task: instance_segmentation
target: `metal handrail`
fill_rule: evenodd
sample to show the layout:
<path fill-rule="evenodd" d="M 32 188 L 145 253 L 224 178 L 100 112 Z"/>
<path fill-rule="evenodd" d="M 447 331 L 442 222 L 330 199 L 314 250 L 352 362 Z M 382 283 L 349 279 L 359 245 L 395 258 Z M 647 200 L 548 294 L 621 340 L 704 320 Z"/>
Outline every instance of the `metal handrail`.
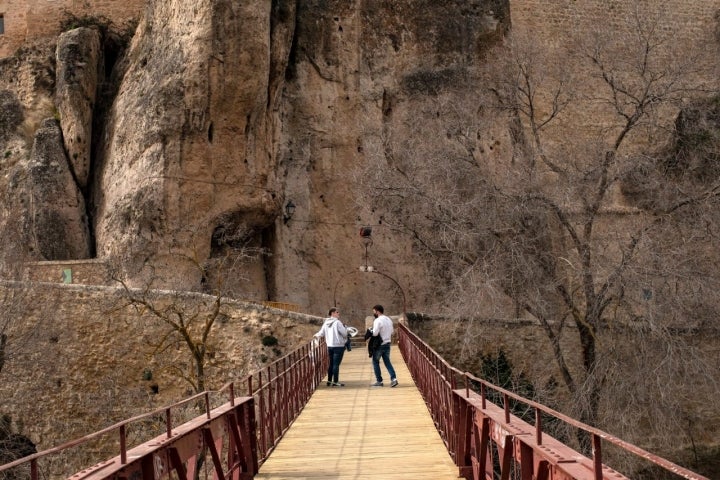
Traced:
<path fill-rule="evenodd" d="M 248 392 L 255 400 L 258 429 L 258 459 L 260 465 L 265 461 L 294 420 L 295 420 L 326 373 L 328 358 L 324 339 L 320 338 L 309 342 L 246 378 Z"/>
<path fill-rule="evenodd" d="M 459 413 L 452 408 L 454 396 L 457 392 L 459 379 L 463 380 L 463 396 L 468 399 L 476 393 L 470 389 L 471 381 L 480 386 L 479 403 L 482 410 L 488 405 L 487 391 L 492 390 L 503 396 L 502 406 L 505 424 L 511 424 L 510 398 L 535 410 L 535 441 L 537 445 L 543 445 L 543 436 L 550 436 L 543 431 L 539 415 L 542 413 L 589 434 L 592 439 L 593 455 L 592 461 L 594 478 L 602 479 L 602 441 L 607 442 L 648 461 L 680 477 L 692 480 L 710 480 L 705 477 L 629 443 L 608 433 L 574 419 L 548 407 L 523 397 L 475 376 L 468 372 L 463 372 L 447 363 L 439 354 L 423 341 L 406 326 L 401 324 L 399 328 L 399 345 L 411 373 L 429 409 L 437 428 L 451 455 L 459 466 L 460 454 L 458 450 L 462 435 L 466 434 L 468 426 L 458 424 Z M 465 421 L 472 421 L 472 414 Z"/>

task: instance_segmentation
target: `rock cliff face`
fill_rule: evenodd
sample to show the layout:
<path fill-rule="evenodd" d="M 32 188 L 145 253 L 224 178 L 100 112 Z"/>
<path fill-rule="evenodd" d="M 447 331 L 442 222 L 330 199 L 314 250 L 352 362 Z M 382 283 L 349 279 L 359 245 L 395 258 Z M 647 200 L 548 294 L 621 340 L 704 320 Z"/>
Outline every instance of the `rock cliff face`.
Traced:
<path fill-rule="evenodd" d="M 415 266 L 405 266 L 409 252 L 365 207 L 356 205 L 351 194 L 352 173 L 364 164 L 364 149 L 374 147 L 381 136 L 398 135 L 414 127 L 407 121 L 426 99 L 450 89 L 477 68 L 484 47 L 504 34 L 509 22 L 508 3 L 499 0 L 358 2 L 333 1 L 251 2 L 170 0 L 149 1 L 130 45 L 116 64 L 100 29 L 83 28 L 63 33 L 58 39 L 55 57 L 35 61 L 33 69 L 53 71 L 52 82 L 37 89 L 28 81 L 4 87 L 16 95 L 27 113 L 42 96 L 53 98 L 62 130 L 66 170 L 87 204 L 77 201 L 76 230 L 88 232 L 77 238 L 46 228 L 34 236 L 64 235 L 65 253 L 46 248 L 32 253 L 38 259 L 96 257 L 120 264 L 123 277 L 136 285 L 148 281 L 148 265 L 164 286 L 192 289 L 210 288 L 228 272 L 198 268 L 210 259 L 232 255 L 227 232 L 233 232 L 233 245 L 248 245 L 265 253 L 251 260 L 242 259 L 248 280 L 233 286 L 236 296 L 298 303 L 305 308 L 324 309 L 333 302 L 344 305 L 349 317 L 362 318 L 370 305 L 380 302 L 397 312 L 407 302 L 397 284 L 421 297 L 429 289 Z M 356 231 L 363 224 L 375 225 L 371 262 L 388 277 L 353 275 L 364 261 Z M 293 219 L 284 218 L 283 208 L 289 200 L 298 207 Z M 29 67 L 30 57 L 19 55 L 15 61 Z"/>
<path fill-rule="evenodd" d="M 357 232 L 361 225 L 372 225 L 374 243 L 370 249 L 368 263 L 397 280 L 408 295 L 404 302 L 408 308 L 425 303 L 431 290 L 408 245 L 382 224 L 382 219 L 352 198 L 358 174 L 371 150 L 383 148 L 383 138 L 406 138 L 415 127 L 414 120 L 422 116 L 423 101 L 433 102 L 439 92 L 449 92 L 481 64 L 482 52 L 488 45 L 502 37 L 508 25 L 508 6 L 506 2 L 397 1 L 393 2 L 299 2 L 297 14 L 297 32 L 286 76 L 278 159 L 285 185 L 284 193 L 298 205 L 294 219 L 276 229 L 278 255 L 272 258 L 276 291 L 286 293 L 289 300 L 308 305 L 340 304 L 349 318 L 357 317 L 375 303 L 383 303 L 393 311 L 399 311 L 403 305 L 402 292 L 386 277 L 359 272 L 357 267 L 365 263 L 363 247 Z"/>
<path fill-rule="evenodd" d="M 271 59 L 270 12 L 266 1 L 245 3 L 207 1 L 201 2 L 151 2 L 128 54 L 128 65 L 106 126 L 104 141 L 98 156 L 98 169 L 94 187 L 97 249 L 99 256 L 124 258 L 129 277 L 135 275 L 146 261 L 165 256 L 180 282 L 169 282 L 185 288 L 198 288 L 200 280 L 199 272 L 184 268 L 182 257 L 207 259 L 211 252 L 211 240 L 215 229 L 242 224 L 252 236 L 271 225 L 279 212 L 279 202 L 266 105 L 276 102 L 269 93 L 269 71 Z"/>
<path fill-rule="evenodd" d="M 87 258 L 91 252 L 90 240 L 83 196 L 74 180 L 66 158 L 62 143 L 62 133 L 58 124 L 54 119 L 46 119 L 36 133 L 30 161 L 28 166 L 29 200 L 26 217 L 30 220 L 33 234 L 32 242 L 42 258 L 68 259 Z"/>
<path fill-rule="evenodd" d="M 92 115 L 95 104 L 99 78 L 103 76 L 103 68 L 100 34 L 96 29 L 86 28 L 78 28 L 61 34 L 58 40 L 57 51 L 56 105 L 61 121 L 64 144 L 76 182 L 81 189 L 87 190 L 91 161 Z"/>

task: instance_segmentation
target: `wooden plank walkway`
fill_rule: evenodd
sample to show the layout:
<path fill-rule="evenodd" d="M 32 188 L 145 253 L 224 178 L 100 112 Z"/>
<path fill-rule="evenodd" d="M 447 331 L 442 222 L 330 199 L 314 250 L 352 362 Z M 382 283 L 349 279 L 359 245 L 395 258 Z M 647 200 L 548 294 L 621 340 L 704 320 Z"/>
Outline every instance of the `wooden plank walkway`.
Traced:
<path fill-rule="evenodd" d="M 425 404 L 410 375 L 397 346 L 393 344 L 391 358 L 400 384 L 390 389 L 387 372 L 381 362 L 385 387 L 368 387 L 374 380 L 371 362 L 364 347 L 355 348 L 350 352 L 346 352 L 340 370 L 340 380 L 346 387 L 327 387 L 324 381 L 268 459 L 260 468 L 256 479 L 274 480 L 293 479 L 384 479 L 442 480 L 458 478 L 458 471 L 435 427 Z"/>

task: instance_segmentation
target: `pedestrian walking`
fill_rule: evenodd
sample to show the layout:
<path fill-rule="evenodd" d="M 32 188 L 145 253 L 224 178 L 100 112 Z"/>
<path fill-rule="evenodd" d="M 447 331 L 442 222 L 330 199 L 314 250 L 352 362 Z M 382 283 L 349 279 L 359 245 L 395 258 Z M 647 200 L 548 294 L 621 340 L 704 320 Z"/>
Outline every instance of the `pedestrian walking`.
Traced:
<path fill-rule="evenodd" d="M 384 314 L 384 309 L 382 305 L 375 305 L 373 308 L 373 314 L 375 318 L 372 329 L 372 337 L 380 337 L 380 344 L 372 353 L 372 361 L 376 382 L 370 385 L 373 387 L 381 387 L 384 385 L 379 362 L 381 358 L 385 367 L 387 370 L 391 381 L 390 386 L 395 388 L 398 384 L 396 374 L 390 359 L 391 340 L 393 331 L 393 323 L 391 319 Z"/>
<path fill-rule="evenodd" d="M 314 336 L 317 337 L 324 337 L 327 345 L 329 362 L 328 367 L 328 376 L 326 386 L 343 387 L 344 383 L 339 383 L 339 370 L 346 347 L 347 337 L 347 330 L 340 318 L 340 311 L 336 308 L 330 308 L 327 318 L 320 329 Z"/>

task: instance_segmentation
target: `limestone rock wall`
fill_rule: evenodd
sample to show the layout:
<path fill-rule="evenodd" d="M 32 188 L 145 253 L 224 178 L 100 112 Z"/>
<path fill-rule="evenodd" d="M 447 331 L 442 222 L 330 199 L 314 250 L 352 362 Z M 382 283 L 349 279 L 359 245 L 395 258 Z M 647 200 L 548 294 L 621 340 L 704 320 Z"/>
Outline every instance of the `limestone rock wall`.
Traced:
<path fill-rule="evenodd" d="M 481 50 L 502 36 L 509 23 L 506 1 L 393 2 L 379 5 L 362 2 L 249 2 L 172 0 L 147 2 L 140 25 L 127 51 L 116 64 L 106 45 L 87 29 L 64 33 L 52 58 L 23 54 L 7 59 L 7 88 L 17 94 L 25 116 L 57 116 L 62 124 L 67 161 L 85 201 L 91 240 L 90 255 L 123 265 L 125 277 L 139 285 L 147 280 L 142 269 L 151 263 L 165 285 L 196 290 L 232 274 L 221 270 L 200 274 L 197 264 L 226 255 L 233 250 L 222 239 L 227 231 L 242 231 L 238 241 L 266 254 L 253 260 L 241 259 L 249 282 L 241 280 L 234 289 L 240 297 L 288 302 L 323 311 L 332 304 L 343 305 L 349 319 L 362 319 L 374 303 L 383 303 L 394 313 L 413 303 L 422 304 L 433 293 L 418 267 L 405 260 L 413 251 L 352 198 L 353 172 L 364 163 L 364 151 L 383 135 L 400 135 L 413 127 L 406 122 L 427 96 L 452 86 L 478 64 Z M 375 224 L 371 263 L 385 275 L 360 275 L 357 267 L 365 262 L 356 229 L 364 224 Z M 293 219 L 283 219 L 283 206 L 291 199 L 298 207 Z M 105 91 L 111 78 L 117 94 L 109 97 Z M 30 73 L 12 80 L 11 69 Z M 36 127 L 28 124 L 27 134 L 31 139 Z M 48 98 L 56 99 L 49 109 L 44 107 Z"/>
<path fill-rule="evenodd" d="M 78 186 L 83 190 L 87 188 L 91 162 L 92 123 L 99 78 L 103 77 L 103 60 L 100 34 L 96 29 L 86 28 L 78 28 L 64 33 L 59 36 L 57 45 L 56 104 L 63 134 L 64 145 Z"/>
<path fill-rule="evenodd" d="M 104 143 L 97 159 L 98 167 L 94 185 L 95 229 L 98 256 L 123 258 L 130 277 L 149 259 L 174 258 L 169 267 L 177 281 L 167 280 L 179 287 L 197 288 L 200 280 L 199 273 L 181 260 L 183 256 L 202 259 L 210 257 L 212 236 L 217 228 L 246 227 L 250 239 L 272 223 L 279 209 L 266 111 L 267 105 L 274 100 L 269 95 L 270 39 L 269 6 L 267 2 L 194 1 L 177 0 L 151 2 L 130 48 L 127 68 L 105 129 Z"/>
<path fill-rule="evenodd" d="M 270 254 L 247 265 L 254 284 L 244 290 L 274 300 L 324 309 L 338 301 L 350 310 L 350 317 L 362 318 L 372 304 L 380 302 L 397 312 L 403 308 L 403 290 L 429 294 L 416 267 L 406 267 L 402 258 L 409 248 L 381 227 L 376 230 L 378 266 L 387 276 L 354 276 L 363 260 L 356 233 L 359 225 L 380 222 L 352 202 L 352 172 L 364 163 L 363 148 L 385 130 L 400 136 L 409 126 L 389 115 L 393 109 L 408 118 L 426 95 L 457 85 L 458 80 L 478 65 L 481 51 L 502 36 L 508 25 L 507 3 L 478 0 L 461 9 L 456 2 L 394 2 L 381 8 L 362 2 L 301 2 L 296 5 L 249 3 L 239 6 L 227 1 L 173 2 L 150 2 L 128 53 L 122 81 L 99 146 L 92 189 L 94 229 L 98 257 L 121 259 L 127 278 L 139 280 L 144 265 L 160 266 L 165 283 L 180 288 L 197 289 L 202 278 L 190 259 L 205 259 L 225 252 L 217 233 L 240 228 L 245 231 L 245 240 Z M 285 222 L 281 209 L 291 199 L 298 207 L 294 218 Z"/>
<path fill-rule="evenodd" d="M 434 103 L 439 92 L 448 93 L 481 64 L 482 51 L 505 34 L 509 21 L 507 1 L 476 1 L 465 2 L 445 1 L 343 2 L 299 2 L 296 38 L 286 78 L 278 159 L 285 195 L 298 206 L 293 219 L 276 227 L 277 246 L 273 257 L 275 292 L 285 301 L 318 306 L 338 303 L 346 316 L 360 323 L 373 304 L 382 303 L 388 312 L 399 313 L 406 306 L 423 305 L 432 297 L 432 289 L 418 263 L 409 260 L 413 255 L 410 243 L 402 240 L 365 206 L 352 201 L 358 173 L 373 149 L 382 148 L 382 139 L 409 137 L 415 119 L 422 118 L 423 102 Z M 359 272 L 359 267 L 365 264 L 364 248 L 357 231 L 364 225 L 373 226 L 373 245 L 368 249 L 370 265 L 387 276 Z"/>
<path fill-rule="evenodd" d="M 71 55 L 77 32 L 63 34 L 53 60 L 43 59 L 40 51 L 7 60 L 0 84 L 19 98 L 26 120 L 34 110 L 61 118 L 66 152 L 87 205 L 92 256 L 122 263 L 127 278 L 144 281 L 140 273 L 149 262 L 160 269 L 165 284 L 197 290 L 232 274 L 221 269 L 202 276 L 196 264 L 230 254 L 232 245 L 221 240 L 227 231 L 242 231 L 240 242 L 267 254 L 243 263 L 249 282 L 237 280 L 235 289 L 241 297 L 284 301 L 323 311 L 331 304 L 341 304 L 350 318 L 362 318 L 372 304 L 380 302 L 393 311 L 425 305 L 433 301 L 433 285 L 415 261 L 410 241 L 403 241 L 367 208 L 354 202 L 352 188 L 369 152 L 387 147 L 389 137 L 399 145 L 411 140 L 416 120 L 425 120 L 441 102 L 462 102 L 462 86 L 482 63 L 484 50 L 509 30 L 537 37 L 541 44 L 603 20 L 615 28 L 633 13 L 628 2 L 518 2 L 497 0 L 273 2 L 188 1 L 98 2 L 90 13 L 81 2 L 6 2 L 8 39 L 14 16 L 60 18 L 55 8 L 65 7 L 75 14 L 105 14 L 119 24 L 134 15 L 143 18 L 128 51 L 117 63 L 94 47 L 94 40 L 82 41 L 88 51 L 80 65 Z M 670 11 L 669 21 L 681 26 L 688 38 L 708 35 L 715 26 L 714 13 L 720 2 L 677 2 L 661 6 L 637 3 L 646 17 Z M 493 138 L 495 149 L 486 149 L 482 160 L 492 168 L 510 155 L 508 135 Z M 104 83 L 112 77 L 118 96 L 93 99 L 93 81 Z M 373 242 L 368 259 L 356 233 L 361 225 L 373 225 Z M 7 167 L 29 152 L 17 138 L 8 147 Z M 283 219 L 283 208 L 290 199 L 297 207 L 293 219 Z M 386 275 L 362 275 L 358 268 L 366 262 Z M 577 115 L 580 131 L 583 121 L 596 122 L 599 115 Z M 42 109 L 48 98 L 56 99 L 57 112 Z M 104 64 L 109 68 L 105 79 L 92 79 Z M 96 108 L 101 100 L 113 103 L 107 111 Z"/>
<path fill-rule="evenodd" d="M 62 145 L 62 132 L 58 123 L 53 119 L 46 119 L 36 133 L 30 163 L 27 168 L 29 192 L 28 192 L 25 217 L 29 223 L 28 228 L 32 234 L 31 241 L 41 258 L 62 260 L 84 258 L 88 258 L 91 253 L 90 237 L 85 207 L 84 198 L 75 182 Z"/>

